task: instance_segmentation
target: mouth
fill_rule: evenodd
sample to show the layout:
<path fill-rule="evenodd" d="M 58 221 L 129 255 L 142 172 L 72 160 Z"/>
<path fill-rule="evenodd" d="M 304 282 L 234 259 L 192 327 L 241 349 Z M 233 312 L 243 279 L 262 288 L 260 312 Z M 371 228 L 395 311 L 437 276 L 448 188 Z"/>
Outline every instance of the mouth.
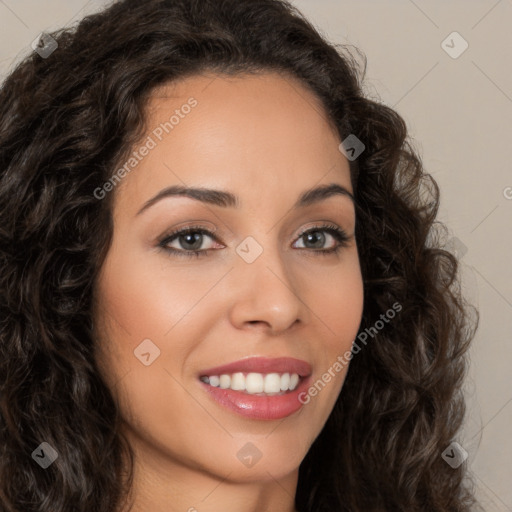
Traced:
<path fill-rule="evenodd" d="M 242 392 L 246 394 L 260 396 L 274 396 L 283 395 L 295 390 L 304 378 L 295 373 L 270 373 L 266 374 L 253 372 L 249 373 L 245 372 L 236 372 L 231 374 L 209 375 L 200 376 L 201 381 L 213 387 Z"/>
<path fill-rule="evenodd" d="M 301 398 L 311 381 L 312 369 L 310 364 L 304 361 L 292 358 L 281 358 L 271 359 L 259 357 L 253 357 L 201 371 L 198 378 L 208 395 L 219 405 L 241 415 L 252 419 L 269 420 L 284 418 L 298 411 L 304 404 Z"/>

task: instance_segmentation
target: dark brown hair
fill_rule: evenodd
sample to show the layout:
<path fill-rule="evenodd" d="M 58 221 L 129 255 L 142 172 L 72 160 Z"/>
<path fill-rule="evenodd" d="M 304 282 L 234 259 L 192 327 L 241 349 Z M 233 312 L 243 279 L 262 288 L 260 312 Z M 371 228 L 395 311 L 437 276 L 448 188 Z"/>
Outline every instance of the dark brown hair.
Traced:
<path fill-rule="evenodd" d="M 119 432 L 119 414 L 112 395 L 99 375 L 93 356 L 94 337 L 91 325 L 96 278 L 112 238 L 112 194 L 99 201 L 93 191 L 106 182 L 145 130 L 145 105 L 155 87 L 186 76 L 208 72 L 232 74 L 278 71 L 299 80 L 320 99 L 342 140 L 352 133 L 365 144 L 365 151 L 349 164 L 356 201 L 356 237 L 364 283 L 365 301 L 360 331 L 368 330 L 392 304 L 399 303 L 403 309 L 354 357 L 334 410 L 300 466 L 296 503 L 299 512 L 358 512 L 396 511 L 467 512 L 474 499 L 465 478 L 465 463 L 453 470 L 440 456 L 461 427 L 465 407 L 460 387 L 466 371 L 465 354 L 479 319 L 471 320 L 468 305 L 460 293 L 457 259 L 443 247 L 444 226 L 435 220 L 439 203 L 439 189 L 408 140 L 405 122 L 393 109 L 363 96 L 362 81 L 366 72 L 348 46 L 329 44 L 289 3 L 277 0 L 124 0 L 82 20 L 77 27 L 51 34 L 59 46 L 47 59 L 33 52 L 6 78 L 0 93 L 0 512 L 114 512 L 120 507 L 133 476 L 121 470 L 125 455 L 131 460 L 130 448 Z M 55 448 L 60 456 L 44 470 L 30 456 L 43 441 Z"/>

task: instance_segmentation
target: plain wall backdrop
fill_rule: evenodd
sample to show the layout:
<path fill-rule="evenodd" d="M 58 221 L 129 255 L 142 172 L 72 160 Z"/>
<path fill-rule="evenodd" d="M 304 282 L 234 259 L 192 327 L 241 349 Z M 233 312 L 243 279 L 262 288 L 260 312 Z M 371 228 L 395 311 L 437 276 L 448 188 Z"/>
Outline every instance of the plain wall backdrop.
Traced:
<path fill-rule="evenodd" d="M 471 363 L 466 388 L 468 411 L 464 430 L 456 441 L 468 452 L 467 464 L 477 486 L 477 495 L 487 512 L 512 511 L 512 440 L 508 434 L 512 423 L 512 272 L 512 166 L 508 151 L 512 146 L 512 0 L 292 0 L 293 4 L 333 43 L 354 45 L 367 56 L 366 90 L 368 94 L 398 111 L 406 121 L 410 135 L 423 160 L 426 171 L 434 176 L 441 189 L 440 220 L 450 228 L 450 243 L 461 259 L 464 289 L 467 297 L 480 311 L 480 325 L 470 353 Z M 40 34 L 74 24 L 84 16 L 105 7 L 109 2 L 101 0 L 0 0 L 0 81 L 18 61 L 32 51 L 30 45 Z"/>

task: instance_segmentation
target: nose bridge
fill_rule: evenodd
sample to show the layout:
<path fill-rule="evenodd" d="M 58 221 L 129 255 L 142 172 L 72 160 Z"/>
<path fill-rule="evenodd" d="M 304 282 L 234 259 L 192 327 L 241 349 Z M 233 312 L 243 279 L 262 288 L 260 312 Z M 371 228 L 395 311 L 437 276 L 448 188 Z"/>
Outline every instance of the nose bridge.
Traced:
<path fill-rule="evenodd" d="M 297 283 L 293 273 L 287 265 L 278 243 L 273 242 L 271 234 L 257 235 L 260 241 L 254 236 L 247 236 L 236 248 L 237 257 L 233 279 L 237 282 L 238 293 L 235 294 L 235 303 L 233 307 L 233 321 L 238 324 L 259 321 L 267 323 L 275 330 L 281 330 L 292 324 L 301 317 L 303 304 L 296 291 Z"/>

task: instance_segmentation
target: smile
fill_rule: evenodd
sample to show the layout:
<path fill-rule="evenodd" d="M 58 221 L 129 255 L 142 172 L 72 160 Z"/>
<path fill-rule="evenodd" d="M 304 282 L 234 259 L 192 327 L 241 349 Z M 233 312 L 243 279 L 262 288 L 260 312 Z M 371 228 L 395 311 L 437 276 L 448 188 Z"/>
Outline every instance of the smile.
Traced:
<path fill-rule="evenodd" d="M 240 391 L 252 395 L 268 396 L 281 395 L 296 389 L 299 383 L 300 378 L 297 373 L 282 373 L 284 374 L 274 373 L 265 374 L 259 373 L 249 373 L 238 372 L 231 374 L 226 374 L 200 377 L 200 380 L 208 384 L 213 387 L 217 387 L 223 389 L 229 389 L 235 391 Z"/>

